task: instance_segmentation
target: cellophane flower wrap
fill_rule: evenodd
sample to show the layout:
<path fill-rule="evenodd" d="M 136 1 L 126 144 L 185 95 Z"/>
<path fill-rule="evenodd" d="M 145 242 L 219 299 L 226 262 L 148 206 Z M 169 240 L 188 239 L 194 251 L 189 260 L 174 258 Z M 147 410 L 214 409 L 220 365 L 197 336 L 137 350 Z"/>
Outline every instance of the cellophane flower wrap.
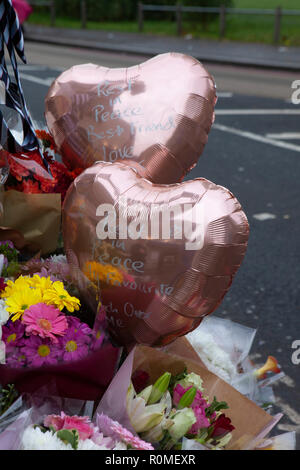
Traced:
<path fill-rule="evenodd" d="M 61 205 L 68 189 L 75 178 L 81 173 L 82 169 L 70 170 L 60 161 L 55 144 L 50 134 L 43 130 L 35 131 L 41 148 L 35 150 L 12 154 L 0 148 L 0 167 L 2 191 L 0 197 L 3 210 L 0 215 L 2 228 L 16 231 L 20 239 L 24 238 L 22 246 L 26 245 L 28 251 L 35 253 L 40 251 L 45 255 L 56 250 L 58 243 L 61 224 Z"/>
<path fill-rule="evenodd" d="M 194 441 L 208 448 L 243 449 L 251 449 L 264 438 L 282 416 L 272 417 L 253 402 L 197 362 L 145 346 L 137 346 L 131 352 L 114 378 L 101 400 L 97 409 L 98 413 L 106 413 L 109 417 L 118 421 L 124 426 L 144 439 L 152 443 L 158 449 L 173 449 L 183 445 L 183 438 Z M 157 386 L 157 380 L 166 380 L 166 373 L 177 378 L 177 382 L 172 384 L 169 394 L 164 393 L 156 402 L 151 395 Z M 220 408 L 213 408 L 217 403 L 221 404 Z M 160 392 L 164 392 L 159 385 Z"/>
<path fill-rule="evenodd" d="M 20 392 L 29 392 L 40 387 L 52 378 L 56 380 L 59 393 L 65 396 L 88 399 L 99 399 L 115 373 L 120 351 L 112 346 L 101 326 L 97 324 L 97 329 L 93 328 L 94 317 L 89 324 L 81 318 L 88 315 L 78 297 L 71 291 L 74 289 L 68 276 L 68 268 L 64 257 L 53 257 L 38 264 L 33 261 L 27 265 L 28 273 L 19 276 L 15 279 L 5 278 L 0 292 L 4 321 L 2 328 L 2 339 L 5 346 L 5 365 L 0 366 L 0 384 L 15 383 Z M 35 274 L 29 272 L 37 270 Z"/>
<path fill-rule="evenodd" d="M 8 425 L 0 434 L 0 450 L 7 450 L 125 450 L 153 450 L 152 445 L 135 436 L 119 423 L 102 414 L 95 417 L 95 422 L 92 421 L 92 414 L 95 402 L 70 399 L 47 395 L 46 389 L 39 391 L 31 397 L 24 397 L 24 405 L 13 422 Z"/>

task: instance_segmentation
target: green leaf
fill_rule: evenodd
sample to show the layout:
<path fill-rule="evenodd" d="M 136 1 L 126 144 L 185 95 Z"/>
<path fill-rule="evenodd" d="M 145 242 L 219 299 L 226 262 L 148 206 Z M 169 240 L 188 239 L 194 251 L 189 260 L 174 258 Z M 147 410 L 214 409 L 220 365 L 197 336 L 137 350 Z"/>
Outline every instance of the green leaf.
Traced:
<path fill-rule="evenodd" d="M 184 379 L 188 374 L 186 366 L 182 372 L 176 375 L 171 377 L 168 389 L 172 396 L 173 392 L 173 389 L 175 384 L 180 381 Z"/>
<path fill-rule="evenodd" d="M 214 397 L 213 401 L 211 404 L 206 410 L 205 413 L 207 417 L 214 413 L 223 409 L 227 409 L 229 408 L 226 402 L 218 402 L 215 396 Z"/>
<path fill-rule="evenodd" d="M 9 408 L 18 397 L 19 395 L 18 391 L 16 389 L 14 384 L 8 384 L 6 389 L 2 389 L 1 391 L 0 406 L 0 416 Z"/>
<path fill-rule="evenodd" d="M 74 450 L 77 450 L 78 448 L 79 439 L 79 435 L 78 431 L 74 429 L 70 430 L 66 429 L 61 429 L 63 430 L 59 430 L 56 434 L 58 438 L 62 440 L 65 444 L 70 444 Z"/>

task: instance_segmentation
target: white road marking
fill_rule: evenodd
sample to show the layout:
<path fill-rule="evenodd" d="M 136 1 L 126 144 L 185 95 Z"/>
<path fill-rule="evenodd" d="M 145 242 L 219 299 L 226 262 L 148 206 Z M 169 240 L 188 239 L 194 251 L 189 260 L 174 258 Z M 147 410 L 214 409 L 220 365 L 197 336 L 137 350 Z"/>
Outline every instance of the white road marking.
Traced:
<path fill-rule="evenodd" d="M 300 146 L 297 146 L 297 145 L 268 138 L 261 135 L 250 132 L 240 130 L 232 127 L 226 126 L 219 124 L 215 124 L 212 126 L 216 129 L 226 132 L 244 137 L 260 142 L 270 144 L 274 146 L 295 151 L 300 153 Z"/>
<path fill-rule="evenodd" d="M 214 111 L 216 115 L 281 115 L 283 114 L 288 115 L 300 115 L 300 109 L 218 109 Z"/>
<path fill-rule="evenodd" d="M 260 221 L 270 220 L 271 219 L 275 219 L 276 217 L 276 215 L 269 213 L 257 213 L 259 214 L 254 214 L 253 217 L 254 218 Z"/>
<path fill-rule="evenodd" d="M 268 134 L 266 134 L 267 139 L 268 138 L 275 139 L 288 139 L 286 140 L 293 139 L 300 139 L 300 133 L 286 132 L 286 133 Z"/>
<path fill-rule="evenodd" d="M 20 72 L 20 77 L 23 79 L 36 83 L 49 87 L 53 82 L 55 79 L 54 77 L 46 78 L 42 78 L 36 77 L 32 75 L 26 74 L 22 72 Z"/>
<path fill-rule="evenodd" d="M 217 97 L 220 98 L 231 98 L 233 95 L 233 93 L 229 92 L 217 92 Z"/>

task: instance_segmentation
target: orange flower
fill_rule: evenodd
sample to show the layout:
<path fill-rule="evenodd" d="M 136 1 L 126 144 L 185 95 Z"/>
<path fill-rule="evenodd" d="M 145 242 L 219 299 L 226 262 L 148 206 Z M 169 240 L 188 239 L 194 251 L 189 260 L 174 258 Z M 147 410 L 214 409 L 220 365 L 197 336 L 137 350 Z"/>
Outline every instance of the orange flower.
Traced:
<path fill-rule="evenodd" d="M 266 378 L 266 373 L 270 371 L 270 372 L 279 373 L 281 372 L 280 368 L 278 366 L 278 361 L 272 356 L 268 356 L 268 358 L 265 364 L 260 368 L 254 371 L 254 373 L 257 378 L 258 379 L 262 379 Z"/>
<path fill-rule="evenodd" d="M 44 130 L 36 130 L 35 132 L 38 139 L 42 140 L 43 143 L 45 147 L 49 147 L 54 150 L 56 150 L 56 146 L 53 138 L 49 133 Z"/>

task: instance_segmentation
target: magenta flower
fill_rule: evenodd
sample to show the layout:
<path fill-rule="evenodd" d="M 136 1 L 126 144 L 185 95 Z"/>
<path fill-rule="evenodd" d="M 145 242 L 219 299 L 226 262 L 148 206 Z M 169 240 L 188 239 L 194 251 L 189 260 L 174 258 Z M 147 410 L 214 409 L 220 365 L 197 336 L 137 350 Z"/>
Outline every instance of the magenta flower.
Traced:
<path fill-rule="evenodd" d="M 154 450 L 153 446 L 149 443 L 144 441 L 137 436 L 134 436 L 130 431 L 125 428 L 119 423 L 113 420 L 107 416 L 103 414 L 97 414 L 97 425 L 100 431 L 105 435 L 109 436 L 116 441 L 122 441 L 135 449 L 140 450 Z"/>
<path fill-rule="evenodd" d="M 22 322 L 21 320 L 16 320 L 15 322 L 9 321 L 2 327 L 2 338 L 6 345 L 6 349 L 8 346 L 13 347 L 18 347 L 22 346 L 24 342 L 25 326 Z"/>
<path fill-rule="evenodd" d="M 197 420 L 188 431 L 188 434 L 197 434 L 199 430 L 203 428 L 207 428 L 211 425 L 210 420 L 206 417 L 205 413 L 205 409 L 201 407 L 192 407 L 193 411 Z"/>
<path fill-rule="evenodd" d="M 49 415 L 45 418 L 44 422 L 44 426 L 49 427 L 53 427 L 57 431 L 62 429 L 77 430 L 79 434 L 79 438 L 82 440 L 88 439 L 93 436 L 94 432 L 94 427 L 90 421 L 89 417 L 68 416 L 63 412 L 61 412 L 61 415 Z"/>
<path fill-rule="evenodd" d="M 40 336 L 42 338 L 49 338 L 53 342 L 57 344 L 58 340 L 55 336 L 63 336 L 68 327 L 68 323 L 64 314 L 62 314 L 60 310 L 51 305 L 47 305 L 43 303 L 38 303 L 34 305 L 25 310 L 22 318 L 22 322 L 26 325 L 26 332 L 29 336 L 31 334 Z"/>
<path fill-rule="evenodd" d="M 27 361 L 26 357 L 22 351 L 18 348 L 11 347 L 7 347 L 6 350 L 6 365 L 10 367 L 17 368 L 21 368 L 25 366 Z"/>
<path fill-rule="evenodd" d="M 58 346 L 53 344 L 49 339 L 43 339 L 37 336 L 32 335 L 26 340 L 25 345 L 21 348 L 21 352 L 25 355 L 28 361 L 28 366 L 39 367 L 46 365 L 56 365 L 58 361 L 62 354 L 61 350 Z"/>
<path fill-rule="evenodd" d="M 173 392 L 173 402 L 176 407 L 179 403 L 179 402 L 182 397 L 192 386 L 185 388 L 180 384 L 177 384 L 174 389 Z M 196 407 L 200 407 L 205 409 L 210 406 L 204 398 L 200 390 L 197 390 L 196 395 L 191 405 L 192 410 Z"/>
<path fill-rule="evenodd" d="M 76 333 L 80 332 L 86 335 L 86 343 L 90 342 L 90 339 L 88 335 L 92 335 L 92 331 L 91 329 L 87 324 L 80 321 L 77 317 L 71 316 L 67 316 L 68 328 L 68 330 L 73 332 Z"/>
<path fill-rule="evenodd" d="M 63 360 L 67 362 L 79 360 L 87 356 L 89 349 L 86 343 L 87 341 L 86 335 L 80 330 L 74 331 L 68 329 L 66 333 L 59 341 L 59 345 L 62 350 L 62 354 Z"/>

